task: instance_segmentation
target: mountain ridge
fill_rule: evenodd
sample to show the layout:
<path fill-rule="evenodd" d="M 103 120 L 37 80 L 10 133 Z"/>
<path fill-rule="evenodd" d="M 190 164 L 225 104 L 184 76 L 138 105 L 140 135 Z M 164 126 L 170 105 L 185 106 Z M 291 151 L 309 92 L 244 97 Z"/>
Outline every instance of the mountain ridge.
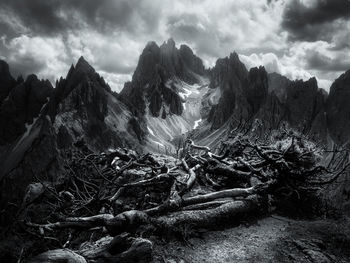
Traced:
<path fill-rule="evenodd" d="M 131 81 L 126 83 L 119 94 L 112 92 L 110 87 L 104 80 L 84 58 L 80 57 L 75 66 L 71 66 L 65 78 L 61 78 L 57 81 L 43 114 L 48 114 L 54 123 L 58 109 L 71 108 L 69 104 L 79 107 L 79 99 L 85 98 L 84 107 L 90 106 L 85 115 L 101 121 L 96 127 L 103 126 L 107 111 L 106 94 L 111 95 L 122 108 L 128 112 L 130 119 L 128 131 L 136 137 L 141 147 L 147 139 L 150 133 L 148 123 L 150 118 L 161 118 L 165 120 L 178 116 L 183 119 L 179 122 L 186 122 L 184 133 L 190 132 L 194 125 L 209 123 L 204 128 L 211 130 L 219 129 L 228 123 L 231 129 L 240 124 L 241 120 L 249 120 L 249 126 L 253 125 L 255 119 L 261 119 L 269 129 L 274 129 L 284 121 L 288 124 L 305 132 L 312 132 L 320 135 L 316 138 L 325 141 L 328 135 L 335 136 L 338 143 L 345 143 L 349 138 L 345 135 L 334 135 L 338 132 L 328 127 L 328 123 L 332 123 L 331 118 L 325 113 L 329 109 L 335 109 L 330 104 L 335 101 L 333 94 L 327 103 L 328 96 L 318 87 L 316 78 L 311 78 L 307 81 L 299 80 L 291 80 L 277 73 L 269 73 L 261 66 L 247 70 L 235 52 L 224 58 L 219 58 L 212 68 L 206 69 L 201 59 L 194 54 L 190 47 L 182 45 L 178 48 L 174 40 L 170 39 L 159 46 L 153 41 L 148 42 L 140 56 L 139 61 Z M 198 93 L 201 85 L 207 86 L 208 90 L 201 93 L 202 98 L 197 98 L 195 103 L 201 103 L 197 117 L 188 123 L 187 116 L 191 115 L 186 108 L 186 98 L 183 94 Z M 3 97 L 7 96 L 10 89 L 17 85 L 10 73 L 6 62 L 2 62 L 0 69 L 0 80 L 4 83 L 2 89 Z M 80 85 L 80 93 L 68 103 L 62 103 L 70 93 Z M 93 88 L 96 93 L 93 98 L 84 97 L 84 89 Z M 171 139 L 175 136 L 170 136 L 170 140 L 165 144 L 172 145 Z M 191 92 L 187 87 L 197 86 Z M 90 98 L 94 103 L 87 103 Z M 162 143 L 162 147 L 168 147 Z M 332 94 L 338 93 L 331 91 Z"/>
<path fill-rule="evenodd" d="M 200 59 L 186 46 L 182 46 L 178 49 L 173 41 L 169 40 L 160 47 L 151 41 L 140 56 L 140 61 L 131 82 L 126 83 L 123 91 L 119 94 L 112 92 L 109 86 L 87 61 L 82 57 L 69 70 L 66 77 L 58 80 L 54 89 L 48 81 L 38 79 L 35 75 L 30 75 L 24 80 L 20 78 L 16 80 L 11 76 L 7 63 L 2 61 L 0 65 L 0 88 L 1 92 L 0 111 L 0 181 L 1 189 L 12 189 L 10 194 L 2 195 L 0 207 L 6 207 L 9 202 L 20 203 L 28 183 L 34 179 L 56 181 L 61 180 L 65 159 L 69 158 L 76 147 L 86 147 L 96 152 L 107 151 L 116 147 L 131 148 L 139 152 L 159 152 L 167 154 L 174 154 L 181 140 L 190 137 L 198 143 L 214 147 L 234 133 L 262 137 L 285 124 L 308 135 L 314 140 L 326 144 L 330 141 L 342 145 L 348 143 L 350 136 L 350 123 L 347 103 L 350 99 L 350 70 L 340 76 L 333 84 L 328 96 L 318 87 L 316 79 L 292 81 L 276 73 L 268 74 L 264 67 L 253 68 L 248 71 L 236 53 L 217 61 L 216 66 L 210 69 L 205 69 Z"/>

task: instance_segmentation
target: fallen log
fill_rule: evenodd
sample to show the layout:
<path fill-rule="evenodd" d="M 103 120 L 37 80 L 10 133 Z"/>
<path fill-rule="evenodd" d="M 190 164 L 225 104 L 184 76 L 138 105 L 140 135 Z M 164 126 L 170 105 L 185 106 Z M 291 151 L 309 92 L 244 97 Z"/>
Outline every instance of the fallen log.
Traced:
<path fill-rule="evenodd" d="M 243 197 L 247 197 L 251 195 L 263 193 L 267 192 L 269 188 L 275 184 L 276 182 L 273 180 L 263 184 L 259 184 L 252 187 L 246 188 L 236 188 L 223 190 L 201 195 L 200 195 L 179 199 L 175 205 L 173 202 L 166 202 L 160 205 L 143 211 L 148 215 L 151 216 L 159 215 L 170 212 L 173 212 L 183 207 L 191 205 L 200 204 L 204 204 L 218 199 L 227 198 Z"/>
<path fill-rule="evenodd" d="M 188 211 L 177 212 L 156 218 L 148 215 L 154 215 L 165 211 L 170 212 L 172 209 L 171 203 L 166 205 L 144 211 L 131 210 L 121 213 L 114 217 L 109 214 L 99 215 L 90 217 L 72 218 L 67 218 L 65 222 L 59 222 L 41 225 L 37 224 L 29 224 L 30 226 L 50 230 L 64 228 L 75 228 L 86 229 L 98 226 L 104 226 L 110 235 L 115 236 L 123 232 L 127 232 L 131 233 L 136 231 L 141 225 L 154 224 L 158 228 L 158 222 L 160 225 L 171 224 L 178 224 L 174 221 L 189 221 L 189 223 L 194 224 L 198 221 L 199 226 L 204 226 L 206 221 L 214 223 L 217 219 L 219 222 L 222 218 L 233 216 L 242 212 L 248 212 L 258 206 L 258 202 L 254 198 L 226 203 L 216 208 L 199 211 L 195 213 Z M 226 190 L 216 193 L 209 194 L 197 197 L 193 197 L 183 201 L 187 205 L 195 204 L 200 202 L 211 201 L 220 198 L 238 196 L 246 196 L 254 192 L 254 188 L 247 189 L 236 189 Z M 179 209 L 177 205 L 175 209 Z"/>
<path fill-rule="evenodd" d="M 28 261 L 28 263 L 40 263 L 44 262 L 51 263 L 60 263 L 64 262 L 69 263 L 87 263 L 87 262 L 84 257 L 83 257 L 76 253 L 68 249 L 56 249 L 54 250 L 50 250 L 36 256 Z"/>
<path fill-rule="evenodd" d="M 235 223 L 232 221 L 237 221 L 248 214 L 254 212 L 258 212 L 259 207 L 259 203 L 256 198 L 252 198 L 246 200 L 234 201 L 226 203 L 218 207 L 211 209 L 202 210 L 184 211 L 175 212 L 168 215 L 150 219 L 153 225 L 154 225 L 159 229 L 171 230 L 173 228 L 182 227 L 180 226 L 190 225 L 195 228 L 212 228 L 224 222 Z"/>

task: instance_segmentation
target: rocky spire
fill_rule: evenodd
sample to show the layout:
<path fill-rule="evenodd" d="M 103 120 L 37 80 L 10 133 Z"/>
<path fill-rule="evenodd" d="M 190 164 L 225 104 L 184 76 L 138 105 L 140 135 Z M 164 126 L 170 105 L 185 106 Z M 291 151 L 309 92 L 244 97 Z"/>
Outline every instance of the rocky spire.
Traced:
<path fill-rule="evenodd" d="M 0 105 L 1 105 L 3 100 L 7 97 L 11 89 L 16 85 L 16 82 L 13 78 L 10 73 L 8 64 L 5 61 L 1 60 L 0 61 Z"/>
<path fill-rule="evenodd" d="M 85 60 L 83 56 L 81 56 L 78 61 L 75 67 L 76 70 L 79 71 L 87 73 L 95 73 L 95 71 L 93 67 Z"/>
<path fill-rule="evenodd" d="M 267 73 L 264 67 L 260 66 L 259 68 L 255 67 L 255 68 L 250 69 L 248 76 L 248 83 L 247 87 L 244 88 L 244 92 L 248 102 L 250 106 L 250 113 L 252 114 L 256 114 L 260 108 L 265 102 L 268 94 L 268 82 Z"/>
<path fill-rule="evenodd" d="M 182 45 L 178 50 L 174 40 L 170 38 L 159 47 L 155 42 L 148 42 L 141 55 L 131 82 L 125 84 L 124 89 L 120 92 L 120 97 L 126 104 L 130 105 L 132 111 L 139 112 L 142 116 L 146 111 L 146 100 L 150 106 L 150 111 L 153 116 L 159 116 L 162 104 L 170 106 L 171 113 L 177 114 L 181 114 L 182 110 L 181 99 L 175 91 L 169 89 L 166 84 L 168 80 L 181 80 L 187 83 L 192 84 L 198 82 L 198 75 L 202 75 L 206 74 L 203 64 L 200 58 L 194 55 L 193 51 L 189 47 Z M 169 96 L 177 103 L 168 101 Z"/>
<path fill-rule="evenodd" d="M 100 100 L 102 104 L 105 105 L 105 98 L 104 91 L 111 92 L 110 87 L 106 84 L 104 80 L 86 60 L 81 56 L 75 66 L 72 65 L 65 79 L 62 78 L 57 82 L 55 91 L 50 100 L 48 107 L 48 114 L 53 121 L 59 109 L 59 104 L 61 104 L 65 101 L 64 105 L 69 108 L 71 107 L 73 108 L 78 105 L 84 102 L 84 100 L 92 100 L 94 96 L 98 97 L 102 100 L 96 99 L 96 106 Z M 68 104 L 66 99 L 74 90 L 78 90 L 74 94 L 80 94 L 80 99 L 78 95 L 75 96 L 78 101 L 76 101 L 77 105 L 74 105 L 75 101 L 70 98 L 71 101 Z M 101 119 L 104 114 L 106 110 L 104 106 L 100 109 L 103 111 L 98 113 Z"/>
<path fill-rule="evenodd" d="M 329 95 L 327 101 L 327 122 L 328 128 L 332 136 L 338 144 L 349 143 L 350 137 L 350 109 L 349 105 L 350 99 L 350 69 L 337 78 L 330 88 Z"/>
<path fill-rule="evenodd" d="M 13 88 L 9 91 L 8 99 L 3 102 L 0 109 L 0 144 L 10 143 L 23 133 L 25 130 L 25 124 L 31 124 L 36 117 L 38 117 L 44 104 L 47 102 L 53 91 L 53 88 L 51 84 L 48 80 L 39 80 L 36 75 L 32 74 L 27 77 L 26 80 Z"/>
<path fill-rule="evenodd" d="M 210 88 L 215 89 L 221 89 L 221 97 L 218 104 L 213 107 L 209 115 L 209 121 L 212 122 L 212 128 L 220 128 L 232 115 L 236 109 L 243 109 L 246 113 L 248 109 L 247 101 L 244 95 L 243 89 L 247 84 L 248 72 L 243 63 L 239 59 L 239 58 L 236 52 L 230 54 L 230 56 L 217 60 L 215 67 L 210 70 Z M 239 120 L 240 116 L 238 116 Z"/>

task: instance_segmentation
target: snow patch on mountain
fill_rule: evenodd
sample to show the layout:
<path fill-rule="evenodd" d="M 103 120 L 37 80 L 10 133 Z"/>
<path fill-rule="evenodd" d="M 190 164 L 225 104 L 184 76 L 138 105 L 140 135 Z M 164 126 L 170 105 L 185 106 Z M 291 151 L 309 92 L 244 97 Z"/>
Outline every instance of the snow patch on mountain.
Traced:
<path fill-rule="evenodd" d="M 196 129 L 202 121 L 201 117 L 199 120 L 196 120 L 194 125 L 193 129 Z"/>
<path fill-rule="evenodd" d="M 165 152 L 174 151 L 173 140 L 185 135 L 188 132 L 198 127 L 202 120 L 201 113 L 201 105 L 203 96 L 208 92 L 208 86 L 209 80 L 206 78 L 200 78 L 198 83 L 191 85 L 183 81 L 176 79 L 167 82 L 166 86 L 175 88 L 183 101 L 183 113 L 180 115 L 170 114 L 169 111 L 168 106 L 164 105 L 162 106 L 165 110 L 167 114 L 166 118 L 156 117 L 151 116 L 148 112 L 148 105 L 147 107 L 147 111 L 145 116 L 147 124 L 147 129 L 149 133 L 147 137 L 147 148 L 152 151 L 159 152 Z"/>

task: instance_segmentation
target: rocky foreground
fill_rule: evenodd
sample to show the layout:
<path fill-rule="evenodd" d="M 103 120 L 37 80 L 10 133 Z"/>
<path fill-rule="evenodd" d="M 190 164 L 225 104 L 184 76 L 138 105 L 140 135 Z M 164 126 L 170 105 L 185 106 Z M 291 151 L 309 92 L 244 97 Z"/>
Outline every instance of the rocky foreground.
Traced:
<path fill-rule="evenodd" d="M 66 153 L 65 174 L 54 182 L 39 179 L 28 186 L 24 199 L 14 219 L 8 221 L 8 226 L 2 229 L 1 256 L 6 262 L 26 260 L 33 262 L 149 262 L 159 257 L 159 240 L 167 240 L 163 247 L 172 246 L 170 240 L 181 240 L 186 243 L 192 236 L 201 231 L 229 227 L 245 222 L 264 217 L 274 212 L 282 213 L 291 217 L 313 217 L 331 213 L 331 208 L 325 206 L 325 192 L 323 188 L 340 179 L 349 167 L 347 158 L 335 152 L 327 163 L 321 161 L 323 152 L 318 146 L 308 141 L 306 137 L 283 129 L 265 141 L 253 141 L 239 135 L 223 143 L 218 152 L 213 153 L 209 147 L 196 145 L 191 140 L 187 140 L 177 157 L 172 157 L 163 155 L 145 154 L 141 155 L 133 151 L 125 149 L 116 149 L 106 153 L 97 154 L 91 151 L 83 141 L 76 142 L 72 151 Z M 299 242 L 302 251 L 318 245 L 316 241 Z M 326 261 L 317 262 L 332 262 L 332 257 L 325 254 Z"/>

